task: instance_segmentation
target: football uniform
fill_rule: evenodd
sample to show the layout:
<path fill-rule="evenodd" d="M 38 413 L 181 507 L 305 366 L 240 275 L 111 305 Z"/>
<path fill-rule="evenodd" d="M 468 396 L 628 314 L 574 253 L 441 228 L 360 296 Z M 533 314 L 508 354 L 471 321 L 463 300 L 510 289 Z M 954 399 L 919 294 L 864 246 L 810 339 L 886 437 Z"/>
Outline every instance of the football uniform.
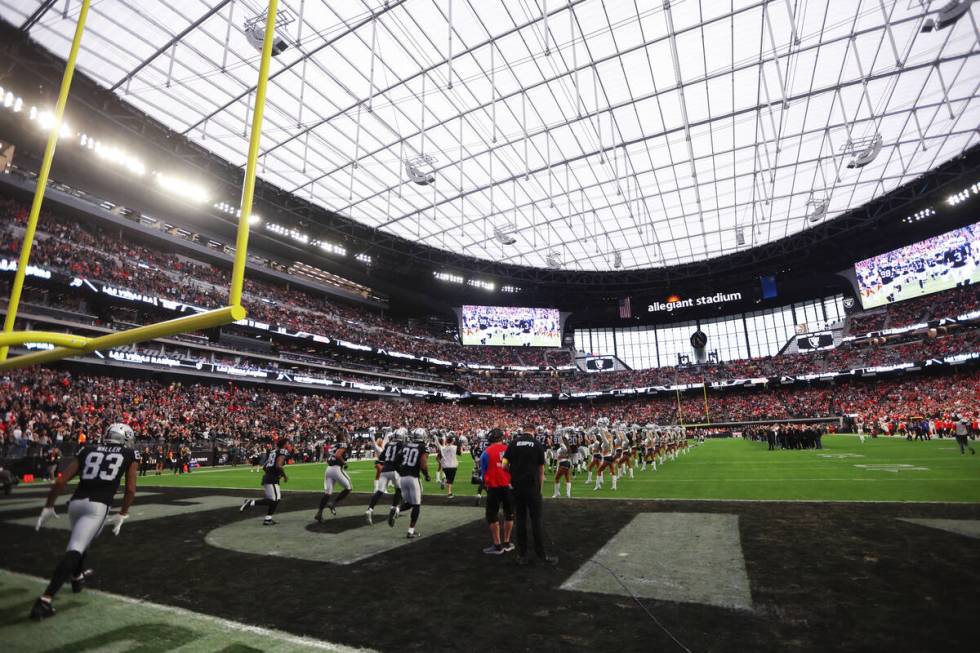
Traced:
<path fill-rule="evenodd" d="M 327 461 L 327 466 L 324 473 L 324 492 L 329 495 L 333 492 L 334 485 L 339 485 L 348 490 L 352 490 L 352 484 L 349 477 L 344 470 L 344 466 L 346 462 L 346 458 L 349 452 L 349 447 L 345 444 L 340 444 L 331 448 Z M 344 451 L 343 456 L 340 455 L 340 451 Z"/>
<path fill-rule="evenodd" d="M 398 453 L 402 445 L 398 442 L 390 441 L 385 444 L 379 456 L 378 460 L 382 465 L 382 470 L 379 477 L 379 484 L 378 489 L 382 492 L 386 490 L 389 484 L 395 487 L 399 487 L 398 459 Z"/>
<path fill-rule="evenodd" d="M 69 503 L 68 510 L 71 526 L 71 535 L 67 550 L 84 553 L 90 544 L 101 531 L 108 514 L 109 508 L 123 476 L 133 462 L 139 460 L 139 454 L 130 448 L 115 444 L 84 445 L 77 454 L 79 469 L 79 483 Z"/>
<path fill-rule="evenodd" d="M 265 498 L 271 501 L 281 501 L 281 491 L 279 487 L 279 480 L 283 471 L 277 467 L 276 462 L 279 456 L 284 456 L 284 462 L 288 459 L 289 453 L 285 448 L 280 449 L 273 449 L 268 452 L 263 467 L 263 475 L 262 482 Z"/>
<path fill-rule="evenodd" d="M 411 505 L 420 505 L 422 501 L 422 488 L 419 479 L 423 454 L 427 453 L 425 445 L 419 442 L 409 442 L 401 445 L 397 455 L 397 461 L 400 487 L 404 503 Z"/>

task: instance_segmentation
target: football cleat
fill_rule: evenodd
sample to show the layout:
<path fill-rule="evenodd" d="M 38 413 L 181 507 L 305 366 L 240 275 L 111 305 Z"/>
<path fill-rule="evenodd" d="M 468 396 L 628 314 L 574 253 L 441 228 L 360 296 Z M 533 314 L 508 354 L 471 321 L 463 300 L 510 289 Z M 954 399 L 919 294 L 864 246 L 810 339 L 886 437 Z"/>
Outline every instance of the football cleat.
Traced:
<path fill-rule="evenodd" d="M 336 506 L 334 505 L 329 505 L 328 507 L 332 516 L 335 517 L 337 516 Z"/>
<path fill-rule="evenodd" d="M 244 512 L 247 508 L 249 508 L 251 503 L 251 499 L 246 499 L 242 504 L 240 508 L 240 512 Z"/>
<path fill-rule="evenodd" d="M 421 537 L 421 532 L 420 534 L 417 530 L 416 532 L 410 532 L 406 534 L 406 539 L 416 539 Z"/>
<path fill-rule="evenodd" d="M 397 513 L 396 508 L 392 507 L 389 511 L 387 522 L 390 527 L 394 527 L 396 518 L 398 517 Z"/>
<path fill-rule="evenodd" d="M 72 593 L 79 593 L 82 591 L 85 584 L 90 576 L 94 575 L 94 569 L 88 569 L 83 571 L 81 575 L 77 578 L 72 578 L 71 583 Z"/>
<path fill-rule="evenodd" d="M 374 510 L 368 509 L 365 514 L 367 523 L 370 525 L 374 524 L 373 523 L 373 511 Z"/>
<path fill-rule="evenodd" d="M 263 521 L 263 525 L 267 526 L 272 525 L 276 525 L 277 523 L 275 520 L 271 519 L 266 519 L 264 520 Z"/>
<path fill-rule="evenodd" d="M 34 603 L 30 613 L 30 619 L 37 621 L 54 616 L 56 611 L 50 601 L 45 601 L 39 597 Z"/>

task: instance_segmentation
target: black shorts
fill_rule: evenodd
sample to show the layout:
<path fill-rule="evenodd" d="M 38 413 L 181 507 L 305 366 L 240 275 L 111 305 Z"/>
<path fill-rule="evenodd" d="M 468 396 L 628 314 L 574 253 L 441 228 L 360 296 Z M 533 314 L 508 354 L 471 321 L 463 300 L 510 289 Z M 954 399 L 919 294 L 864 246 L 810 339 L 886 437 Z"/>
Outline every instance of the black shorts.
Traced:
<path fill-rule="evenodd" d="M 613 462 L 614 462 L 614 456 L 605 456 L 601 459 L 606 463 L 609 464 Z"/>
<path fill-rule="evenodd" d="M 503 508 L 505 520 L 512 521 L 514 517 L 514 512 L 511 497 L 510 489 L 506 487 L 487 488 L 486 518 L 488 523 L 495 523 L 498 519 L 498 511 Z"/>
<path fill-rule="evenodd" d="M 457 468 L 455 467 L 448 468 L 444 467 L 443 471 L 445 475 L 447 484 L 451 484 L 455 482 L 454 481 L 456 476 Z"/>
<path fill-rule="evenodd" d="M 571 464 L 569 460 L 563 460 L 559 461 L 558 466 L 562 468 L 570 468 Z"/>
<path fill-rule="evenodd" d="M 593 462 L 594 461 L 600 461 L 603 459 L 602 458 L 601 454 L 596 453 L 592 455 Z"/>

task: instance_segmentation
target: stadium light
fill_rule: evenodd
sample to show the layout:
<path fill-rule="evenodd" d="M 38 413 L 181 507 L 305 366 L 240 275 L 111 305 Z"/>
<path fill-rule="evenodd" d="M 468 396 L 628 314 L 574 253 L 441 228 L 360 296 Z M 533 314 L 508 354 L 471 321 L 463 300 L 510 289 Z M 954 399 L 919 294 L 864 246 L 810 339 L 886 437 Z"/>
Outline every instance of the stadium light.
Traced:
<path fill-rule="evenodd" d="M 936 215 L 936 211 L 931 207 L 926 207 L 903 219 L 904 223 L 911 224 Z"/>
<path fill-rule="evenodd" d="M 975 182 L 975 183 L 957 192 L 950 195 L 946 198 L 946 203 L 950 206 L 956 206 L 976 195 L 980 194 L 980 182 Z"/>
<path fill-rule="evenodd" d="M 346 256 L 347 252 L 343 246 L 337 245 L 324 241 L 315 240 L 311 243 L 325 252 L 341 256 Z"/>
<path fill-rule="evenodd" d="M 371 256 L 367 254 L 363 253 L 359 253 L 354 256 L 356 260 L 367 265 L 371 265 L 373 260 Z"/>
<path fill-rule="evenodd" d="M 80 144 L 91 148 L 99 158 L 111 164 L 121 167 L 138 176 L 143 176 L 146 172 L 146 168 L 142 161 L 131 155 L 115 147 L 105 146 L 84 134 L 80 136 Z"/>
<path fill-rule="evenodd" d="M 506 285 L 501 287 L 501 292 L 506 293 L 516 293 L 521 292 L 522 288 L 511 285 Z"/>
<path fill-rule="evenodd" d="M 466 281 L 467 285 L 474 287 L 480 288 L 491 292 L 496 289 L 496 284 L 492 282 L 484 281 L 476 279 L 470 279 Z"/>
<path fill-rule="evenodd" d="M 309 244 L 310 239 L 307 235 L 302 233 L 295 229 L 290 229 L 274 223 L 265 223 L 265 229 L 278 235 L 287 237 L 304 244 Z"/>
<path fill-rule="evenodd" d="M 465 280 L 462 276 L 446 272 L 442 272 L 434 271 L 433 274 L 435 278 L 439 280 L 457 284 L 463 284 Z"/>
<path fill-rule="evenodd" d="M 261 216 L 256 214 L 251 214 L 248 221 L 250 225 L 255 226 L 261 224 L 262 220 Z"/>
<path fill-rule="evenodd" d="M 157 172 L 155 175 L 157 183 L 163 189 L 181 198 L 196 202 L 204 202 L 209 200 L 209 193 L 204 187 L 184 179 Z"/>

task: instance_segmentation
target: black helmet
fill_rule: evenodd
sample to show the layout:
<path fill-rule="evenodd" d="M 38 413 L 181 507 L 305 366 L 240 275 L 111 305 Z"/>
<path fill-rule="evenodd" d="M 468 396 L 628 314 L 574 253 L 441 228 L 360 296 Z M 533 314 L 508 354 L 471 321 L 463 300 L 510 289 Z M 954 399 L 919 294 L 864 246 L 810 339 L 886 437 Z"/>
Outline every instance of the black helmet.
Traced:
<path fill-rule="evenodd" d="M 501 441 L 503 439 L 504 435 L 503 431 L 499 428 L 495 428 L 490 430 L 488 434 L 488 441 L 492 443 Z"/>

